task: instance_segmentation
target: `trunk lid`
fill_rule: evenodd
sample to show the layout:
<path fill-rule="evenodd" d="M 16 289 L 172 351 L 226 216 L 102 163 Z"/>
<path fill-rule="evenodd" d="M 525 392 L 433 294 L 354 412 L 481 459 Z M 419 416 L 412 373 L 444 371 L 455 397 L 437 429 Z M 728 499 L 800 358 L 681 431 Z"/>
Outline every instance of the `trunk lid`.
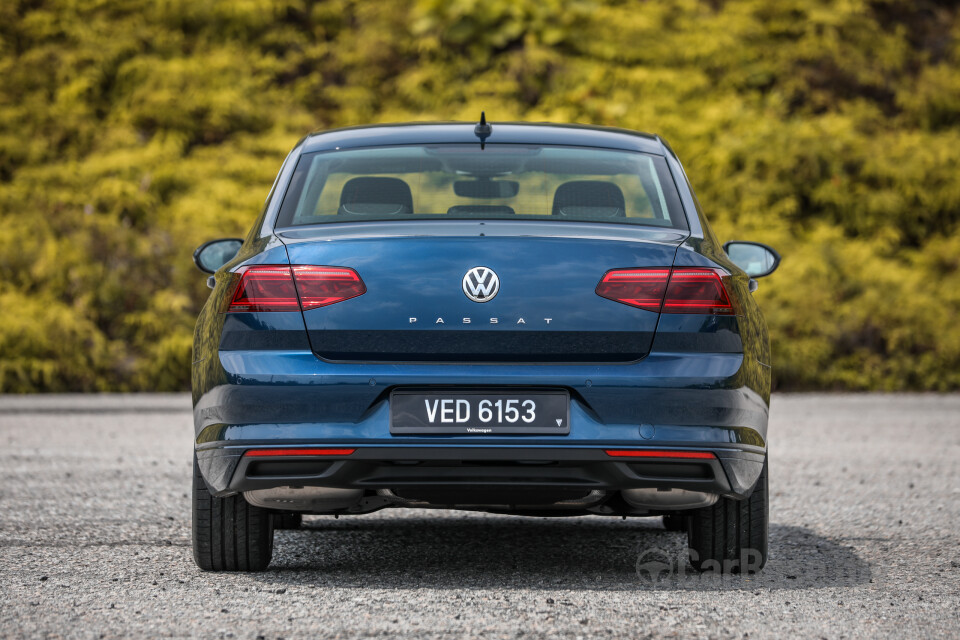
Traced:
<path fill-rule="evenodd" d="M 421 221 L 329 225 L 278 232 L 288 251 L 291 264 L 351 267 L 362 277 L 368 292 L 351 300 L 303 312 L 312 349 L 319 357 L 333 361 L 405 362 L 517 362 L 540 363 L 629 362 L 648 354 L 660 315 L 602 298 L 595 294 L 597 284 L 609 269 L 636 267 L 669 267 L 686 233 L 670 229 L 589 223 L 498 221 Z M 499 290 L 492 296 L 483 294 L 491 279 L 483 270 L 470 279 L 466 290 L 485 302 L 472 301 L 464 290 L 464 276 L 476 266 L 492 270 L 499 280 Z M 477 275 L 488 279 L 477 283 Z"/>

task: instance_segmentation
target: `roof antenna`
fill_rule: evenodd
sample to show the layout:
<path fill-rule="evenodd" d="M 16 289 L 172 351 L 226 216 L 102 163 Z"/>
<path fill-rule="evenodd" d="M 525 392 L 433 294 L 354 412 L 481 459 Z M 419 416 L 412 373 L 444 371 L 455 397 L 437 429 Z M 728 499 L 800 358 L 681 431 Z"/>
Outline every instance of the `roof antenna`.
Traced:
<path fill-rule="evenodd" d="M 474 132 L 476 136 L 480 138 L 481 150 L 485 149 L 485 141 L 492 133 L 492 126 L 486 122 L 485 111 L 482 111 L 480 122 L 475 127 Z"/>

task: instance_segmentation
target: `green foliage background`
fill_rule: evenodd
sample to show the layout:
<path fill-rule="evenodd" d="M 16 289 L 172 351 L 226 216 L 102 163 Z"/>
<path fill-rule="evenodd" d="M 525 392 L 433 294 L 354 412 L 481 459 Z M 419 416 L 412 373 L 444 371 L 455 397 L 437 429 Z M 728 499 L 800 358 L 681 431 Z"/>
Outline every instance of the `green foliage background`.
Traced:
<path fill-rule="evenodd" d="M 482 107 L 495 120 L 521 119 L 613 125 L 661 133 L 678 152 L 720 238 L 758 239 L 780 249 L 786 260 L 757 293 L 771 327 L 778 388 L 960 389 L 960 20 L 953 2 L 926 0 L 672 0 L 643 2 L 572 0 L 231 0 L 7 0 L 0 4 L 0 391 L 180 389 L 188 385 L 193 320 L 208 291 L 190 259 L 193 247 L 213 237 L 242 235 L 253 221 L 286 152 L 308 130 L 372 122 L 435 119 L 476 120 Z"/>

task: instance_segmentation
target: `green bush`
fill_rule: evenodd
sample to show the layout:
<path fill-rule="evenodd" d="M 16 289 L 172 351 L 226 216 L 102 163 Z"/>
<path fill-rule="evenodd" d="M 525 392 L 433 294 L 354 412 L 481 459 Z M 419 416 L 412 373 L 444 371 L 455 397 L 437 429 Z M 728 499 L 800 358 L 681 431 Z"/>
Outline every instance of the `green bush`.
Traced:
<path fill-rule="evenodd" d="M 188 385 L 192 324 L 208 290 L 189 259 L 194 246 L 213 237 L 243 235 L 258 211 L 285 153 L 306 130 L 381 121 L 477 118 L 482 108 L 493 121 L 517 119 L 610 125 L 661 133 L 678 152 L 720 238 L 768 241 L 785 255 L 782 267 L 757 292 L 771 327 L 776 384 L 780 389 L 960 389 L 960 116 L 960 18 L 954 4 L 932 0 L 675 0 L 635 3 L 612 0 L 404 0 L 397 1 L 213 0 L 11 0 L 0 8 L 0 391 L 182 389 Z"/>

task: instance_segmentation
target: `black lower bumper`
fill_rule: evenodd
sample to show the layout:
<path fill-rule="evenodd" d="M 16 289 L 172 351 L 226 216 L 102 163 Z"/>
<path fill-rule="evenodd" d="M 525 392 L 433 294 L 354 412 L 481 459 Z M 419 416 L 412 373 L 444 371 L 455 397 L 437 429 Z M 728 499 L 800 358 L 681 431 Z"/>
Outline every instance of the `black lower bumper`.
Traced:
<path fill-rule="evenodd" d="M 633 488 L 688 489 L 739 498 L 750 494 L 763 465 L 763 452 L 730 448 L 696 449 L 713 452 L 714 457 L 701 459 L 613 458 L 600 448 L 421 447 L 359 447 L 351 455 L 254 457 L 243 455 L 248 448 L 227 447 L 197 451 L 200 467 L 212 491 L 219 495 L 284 486 L 311 486 L 398 490 L 424 488 L 531 487 L 580 490 L 619 490 Z"/>

